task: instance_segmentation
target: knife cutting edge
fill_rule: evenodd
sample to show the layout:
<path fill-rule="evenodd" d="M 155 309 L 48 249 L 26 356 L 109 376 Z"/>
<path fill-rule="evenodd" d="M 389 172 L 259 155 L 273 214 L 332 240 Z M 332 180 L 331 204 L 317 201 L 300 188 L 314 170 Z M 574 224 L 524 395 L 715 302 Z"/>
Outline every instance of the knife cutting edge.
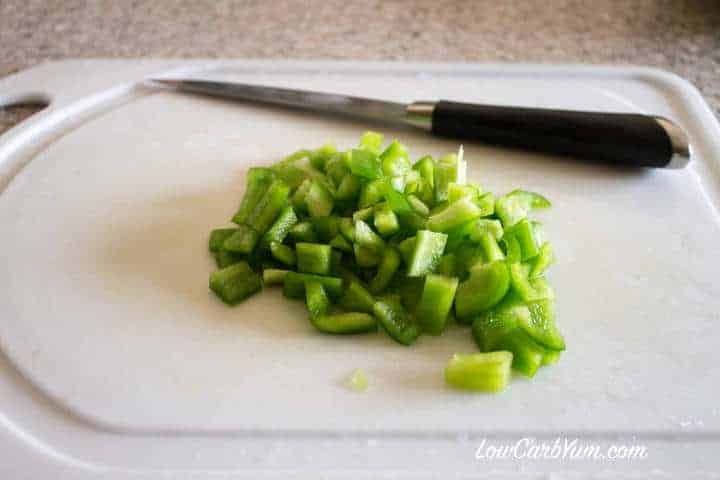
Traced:
<path fill-rule="evenodd" d="M 633 167 L 682 168 L 691 160 L 691 147 L 687 134 L 680 126 L 665 117 L 630 113 L 614 113 L 475 104 L 446 101 L 416 101 L 408 104 L 336 94 L 210 80 L 157 78 L 149 82 L 181 91 L 229 99 L 279 105 L 322 113 L 346 115 L 369 120 L 408 125 L 428 131 L 437 136 L 470 140 L 495 145 L 553 154 L 567 155 L 583 159 Z"/>

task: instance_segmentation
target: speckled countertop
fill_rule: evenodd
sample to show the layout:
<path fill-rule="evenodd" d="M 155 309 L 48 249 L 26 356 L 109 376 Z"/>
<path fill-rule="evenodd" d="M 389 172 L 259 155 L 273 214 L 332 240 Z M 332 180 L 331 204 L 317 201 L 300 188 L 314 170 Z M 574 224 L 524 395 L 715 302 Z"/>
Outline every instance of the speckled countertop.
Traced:
<path fill-rule="evenodd" d="M 643 64 L 672 70 L 697 85 L 715 110 L 720 112 L 720 0 L 534 0 L 514 1 L 480 0 L 276 0 L 231 1 L 227 0 L 157 1 L 1 0 L 0 5 L 0 77 L 48 60 L 78 57 L 131 58 L 135 57 L 198 58 L 355 59 L 359 60 Z M 0 133 L 26 115 L 29 110 L 0 111 Z"/>

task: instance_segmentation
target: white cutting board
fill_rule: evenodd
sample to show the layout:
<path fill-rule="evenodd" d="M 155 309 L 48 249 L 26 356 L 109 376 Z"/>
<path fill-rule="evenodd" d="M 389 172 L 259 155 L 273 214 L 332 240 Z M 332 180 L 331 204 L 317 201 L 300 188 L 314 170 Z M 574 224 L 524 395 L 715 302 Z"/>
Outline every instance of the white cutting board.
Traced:
<path fill-rule="evenodd" d="M 720 224 L 718 220 L 720 153 L 718 124 L 694 88 L 677 77 L 653 70 L 636 68 L 232 62 L 78 61 L 50 64 L 0 80 L 0 100 L 28 95 L 50 99 L 51 108 L 0 137 L 0 226 L 0 340 L 9 381 L 0 412 L 21 431 L 31 417 L 35 440 L 60 455 L 120 474 L 129 468 L 142 473 L 157 468 L 239 471 L 248 468 L 295 468 L 358 472 L 357 455 L 368 472 L 427 472 L 431 463 L 454 472 L 483 470 L 472 458 L 472 438 L 573 435 L 597 439 L 636 438 L 678 445 L 702 439 L 704 449 L 720 434 L 716 395 L 720 372 L 716 351 L 720 338 Z M 209 230 L 227 224 L 242 195 L 247 167 L 272 163 L 294 150 L 334 140 L 341 149 L 353 146 L 365 129 L 376 128 L 407 143 L 414 158 L 426 153 L 438 156 L 457 149 L 458 142 L 433 138 L 419 132 L 133 87 L 143 76 L 181 66 L 200 76 L 409 101 L 439 98 L 475 102 L 660 114 L 676 120 L 688 130 L 696 153 L 691 167 L 681 171 L 633 171 L 465 143 L 469 179 L 499 194 L 520 187 L 543 192 L 555 206 L 542 217 L 559 259 L 549 277 L 558 294 L 558 318 L 569 348 L 558 365 L 542 369 L 532 381 L 517 377 L 501 395 L 464 394 L 443 386 L 442 370 L 451 353 L 476 351 L 468 329 L 453 328 L 441 338 L 423 337 L 411 348 L 400 347 L 383 334 L 337 338 L 314 332 L 301 302 L 289 302 L 272 288 L 233 309 L 220 304 L 206 288 L 213 262 L 205 249 Z M 418 452 L 423 440 L 450 445 L 469 440 L 467 456 L 452 460 Z M 698 464 L 690 453 L 675 459 L 627 466 L 630 472 Z M 352 369 L 363 368 L 370 377 L 370 390 L 360 395 L 342 387 Z M 257 450 L 256 457 L 217 451 L 216 433 L 245 443 L 242 452 Z M 98 439 L 111 432 L 122 446 L 112 453 L 97 450 Z M 396 442 L 369 459 L 370 439 Z M 269 458 L 263 442 L 280 442 L 282 453 Z M 352 441 L 360 441 L 365 451 L 345 460 Z M 36 403 L 11 399 L 24 388 Z M 70 431 L 58 445 L 57 424 Z M 544 470 L 532 464 L 521 471 Z"/>

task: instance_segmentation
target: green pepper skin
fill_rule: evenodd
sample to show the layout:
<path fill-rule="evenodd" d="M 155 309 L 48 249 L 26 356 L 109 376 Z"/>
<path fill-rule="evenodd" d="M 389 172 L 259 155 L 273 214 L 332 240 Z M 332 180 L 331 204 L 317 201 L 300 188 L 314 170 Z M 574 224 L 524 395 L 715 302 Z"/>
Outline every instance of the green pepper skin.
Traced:
<path fill-rule="evenodd" d="M 408 267 L 407 275 L 411 277 L 423 276 L 434 271 L 443 253 L 447 239 L 447 235 L 442 233 L 434 232 L 427 230 L 419 230 L 416 235 L 416 239 L 413 251 Z"/>
<path fill-rule="evenodd" d="M 342 235 L 338 235 L 332 239 L 329 244 L 332 247 L 342 252 L 349 253 L 353 253 L 353 248 L 352 244 L 345 239 Z"/>
<path fill-rule="evenodd" d="M 233 253 L 247 255 L 251 254 L 259 239 L 259 235 L 257 231 L 246 225 L 240 225 L 230 236 L 226 238 L 222 245 L 222 249 Z"/>
<path fill-rule="evenodd" d="M 377 320 L 373 316 L 366 313 L 356 312 L 339 313 L 322 315 L 316 317 L 311 320 L 312 324 L 320 331 L 324 333 L 335 334 L 355 334 L 372 332 L 377 330 Z"/>
<path fill-rule="evenodd" d="M 495 212 L 499 217 L 505 228 L 509 228 L 522 219 L 527 217 L 528 213 L 533 209 L 549 208 L 552 204 L 543 196 L 533 192 L 529 192 L 521 190 L 516 190 L 508 194 L 497 199 L 495 207 Z"/>
<path fill-rule="evenodd" d="M 280 243 L 272 242 L 270 246 L 271 253 L 273 258 L 286 265 L 291 267 L 297 265 L 297 256 L 295 250 L 288 246 Z"/>
<path fill-rule="evenodd" d="M 222 269 L 228 266 L 238 263 L 244 259 L 246 259 L 244 255 L 233 253 L 222 249 L 214 253 L 215 256 L 216 264 L 219 269 Z"/>
<path fill-rule="evenodd" d="M 341 305 L 348 310 L 353 311 L 357 311 L 372 314 L 375 301 L 373 297 L 367 289 L 358 281 L 351 281 L 344 294 L 340 302 Z"/>
<path fill-rule="evenodd" d="M 367 149 L 355 149 L 351 151 L 350 160 L 350 170 L 354 174 L 369 180 L 377 179 L 383 176 L 382 166 L 377 154 Z"/>
<path fill-rule="evenodd" d="M 540 248 L 537 256 L 534 261 L 530 274 L 530 278 L 536 278 L 542 276 L 555 259 L 554 253 L 551 246 L 547 241 Z"/>
<path fill-rule="evenodd" d="M 474 316 L 494 306 L 504 298 L 510 286 L 510 276 L 506 264 L 500 260 L 486 264 L 479 264 L 472 268 L 469 279 L 461 283 L 458 288 L 455 301 L 455 310 L 458 317 L 465 318 Z"/>
<path fill-rule="evenodd" d="M 298 219 L 292 207 L 288 205 L 280 212 L 278 217 L 268 231 L 263 236 L 261 243 L 261 247 L 267 250 L 273 242 L 278 243 L 282 243 L 290 231 L 297 223 Z"/>
<path fill-rule="evenodd" d="M 556 324 L 553 306 L 551 300 L 542 300 L 528 304 L 529 315 L 524 315 L 518 318 L 518 326 L 540 345 L 550 350 L 561 351 L 566 349 L 565 341 Z"/>
<path fill-rule="evenodd" d="M 430 216 L 427 223 L 427 229 L 438 232 L 447 232 L 468 222 L 479 218 L 482 212 L 480 208 L 476 205 L 471 197 L 464 197 L 450 204 L 442 210 Z"/>
<path fill-rule="evenodd" d="M 240 224 L 246 223 L 249 217 L 276 176 L 276 175 L 271 169 L 265 168 L 253 167 L 248 170 L 245 194 L 244 195 L 239 208 L 233 218 L 233 222 Z"/>
<path fill-rule="evenodd" d="M 305 201 L 306 207 L 311 217 L 325 217 L 331 214 L 334 205 L 334 201 L 332 195 L 324 185 L 317 181 L 313 181 L 305 197 Z"/>
<path fill-rule="evenodd" d="M 318 237 L 313 226 L 311 222 L 305 221 L 296 224 L 290 229 L 289 236 L 296 242 L 305 242 L 312 243 L 318 241 Z"/>
<path fill-rule="evenodd" d="M 387 247 L 384 252 L 378 268 L 377 274 L 370 283 L 370 291 L 376 295 L 382 292 L 390 282 L 400 266 L 401 260 L 399 252 L 395 249 L 391 247 Z"/>
<path fill-rule="evenodd" d="M 506 229 L 505 234 L 515 236 L 519 243 L 521 255 L 521 260 L 525 261 L 538 255 L 539 250 L 535 240 L 532 227 L 529 221 L 525 218 L 516 223 L 510 228 Z"/>
<path fill-rule="evenodd" d="M 398 300 L 388 298 L 376 301 L 373 307 L 373 312 L 376 318 L 393 340 L 399 343 L 407 346 L 412 344 L 420 334 L 420 330 L 418 327 L 407 314 Z"/>
<path fill-rule="evenodd" d="M 342 295 L 343 287 L 343 282 L 341 278 L 299 273 L 290 270 L 285 276 L 284 283 L 283 294 L 288 298 L 305 298 L 305 282 L 310 281 L 316 281 L 321 283 L 327 295 L 333 299 L 337 299 Z"/>
<path fill-rule="evenodd" d="M 213 272 L 210 276 L 209 281 L 209 287 L 221 300 L 230 305 L 234 305 L 239 303 L 260 290 L 262 287 L 261 277 L 252 270 L 247 262 L 243 261 Z"/>
<path fill-rule="evenodd" d="M 295 247 L 297 258 L 297 263 L 298 271 L 302 273 L 306 273 L 322 275 L 329 275 L 331 268 L 331 257 L 332 249 L 329 245 L 313 243 L 297 242 Z"/>
<path fill-rule="evenodd" d="M 238 230 L 237 228 L 221 228 L 212 230 L 210 235 L 208 247 L 210 252 L 219 252 L 225 240 Z"/>
<path fill-rule="evenodd" d="M 498 392 L 505 389 L 511 378 L 511 367 L 513 360 L 513 353 L 506 351 L 498 351 L 490 353 L 456 354 L 450 359 L 445 369 L 445 378 L 447 383 L 452 386 L 464 390 L 487 392 Z"/>
<path fill-rule="evenodd" d="M 265 286 L 274 285 L 282 285 L 285 277 L 288 272 L 287 270 L 277 269 L 271 268 L 267 268 L 263 270 L 263 282 Z"/>
<path fill-rule="evenodd" d="M 429 274 L 425 278 L 424 287 L 419 301 L 416 307 L 415 313 L 417 321 L 423 332 L 432 335 L 441 335 L 445 328 L 449 313 L 452 307 L 458 285 L 458 279 L 453 277 L 448 277 L 440 275 Z"/>

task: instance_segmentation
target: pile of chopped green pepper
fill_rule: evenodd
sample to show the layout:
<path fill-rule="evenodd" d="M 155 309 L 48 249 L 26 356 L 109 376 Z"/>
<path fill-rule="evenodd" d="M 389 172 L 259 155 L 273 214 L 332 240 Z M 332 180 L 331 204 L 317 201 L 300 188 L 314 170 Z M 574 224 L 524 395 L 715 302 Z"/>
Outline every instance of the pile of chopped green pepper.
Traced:
<path fill-rule="evenodd" d="M 245 193 L 233 220 L 235 227 L 212 230 L 208 244 L 219 269 L 210 275 L 209 287 L 227 304 L 234 305 L 259 292 L 263 285 L 282 285 L 285 297 L 305 300 L 311 324 L 320 332 L 335 334 L 359 334 L 382 329 L 399 344 L 412 345 L 420 335 L 441 335 L 451 323 L 469 326 L 481 353 L 454 356 L 444 370 L 448 384 L 467 390 L 500 391 L 508 384 L 511 369 L 532 378 L 540 367 L 557 362 L 566 344 L 556 325 L 553 305 L 554 293 L 543 276 L 555 257 L 549 243 L 543 239 L 540 223 L 529 218 L 531 211 L 549 207 L 551 202 L 538 194 L 519 189 L 498 197 L 465 180 L 466 165 L 462 150 L 437 160 L 427 155 L 412 163 L 406 147 L 396 140 L 383 149 L 383 135 L 367 131 L 356 148 L 339 152 L 331 143 L 315 150 L 301 150 L 269 168 L 257 167 L 249 169 Z"/>

